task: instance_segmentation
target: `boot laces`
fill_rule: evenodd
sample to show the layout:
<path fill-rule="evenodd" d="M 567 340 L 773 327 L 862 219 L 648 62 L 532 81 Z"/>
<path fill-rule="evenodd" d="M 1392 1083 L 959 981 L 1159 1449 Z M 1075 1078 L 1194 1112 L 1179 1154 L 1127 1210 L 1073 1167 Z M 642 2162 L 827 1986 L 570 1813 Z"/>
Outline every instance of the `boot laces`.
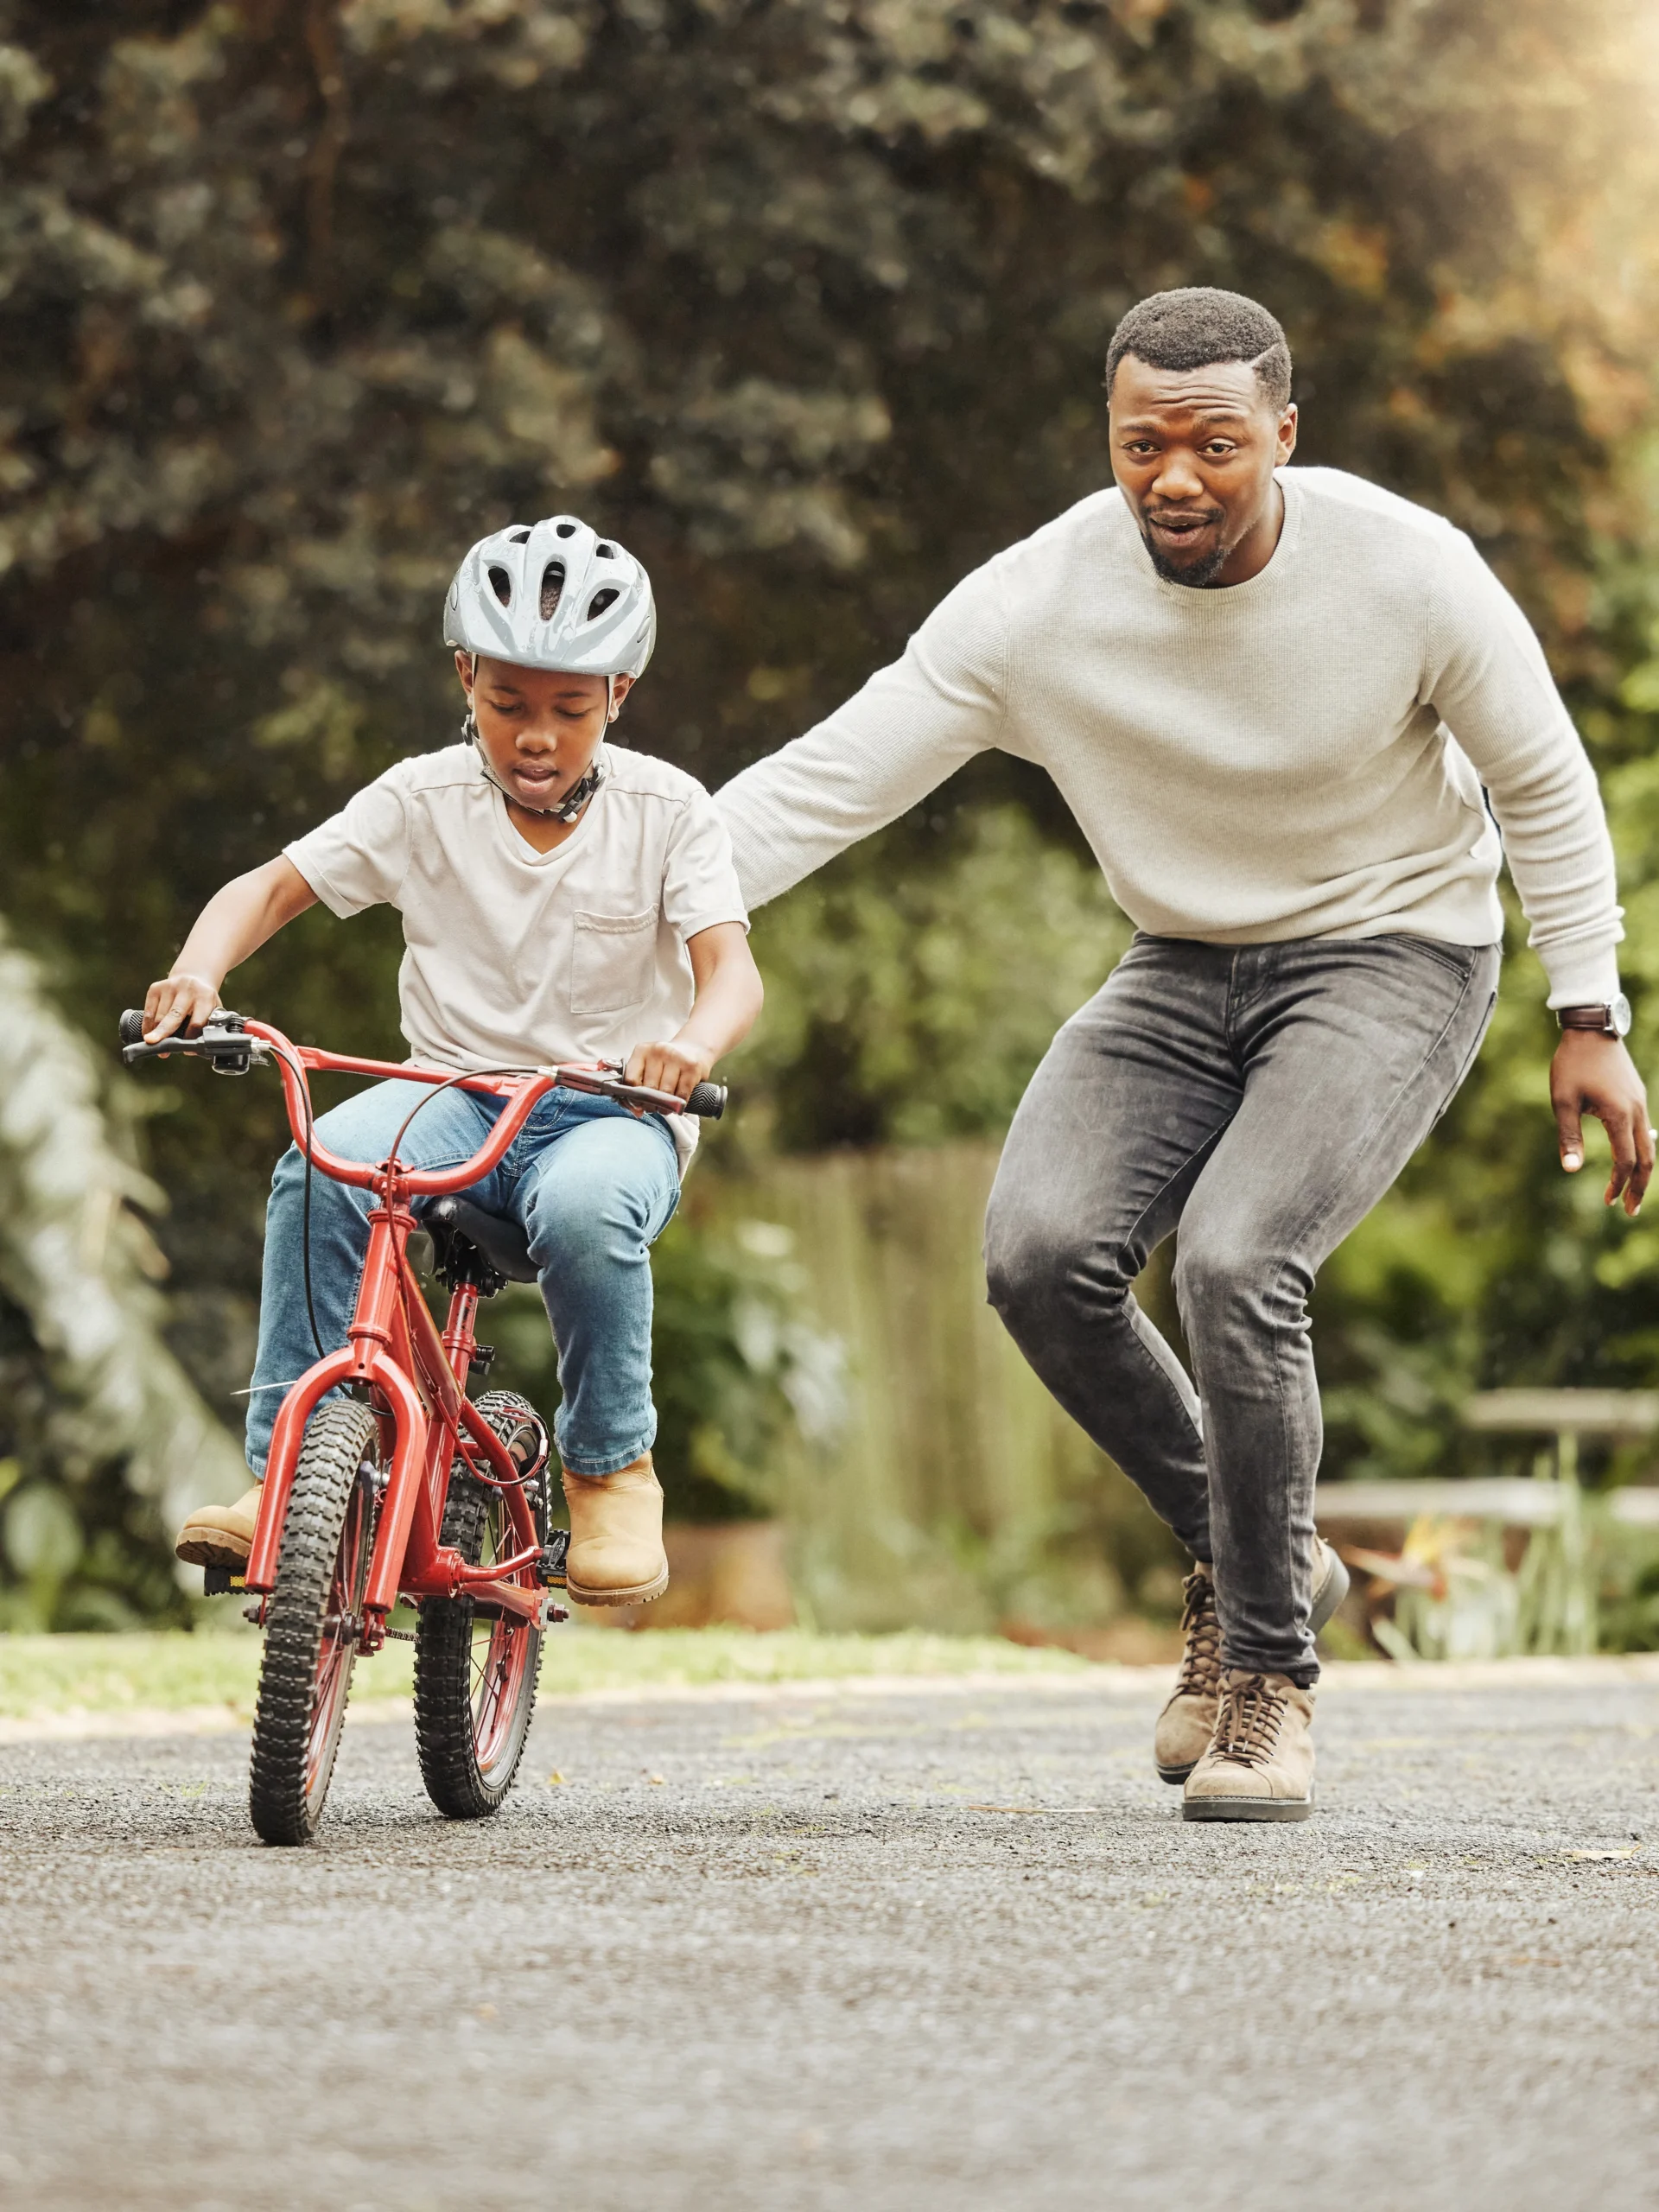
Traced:
<path fill-rule="evenodd" d="M 1221 1673 L 1220 1636 L 1212 1577 L 1197 1568 L 1183 1582 L 1185 1605 L 1182 1621 L 1185 1645 L 1174 1695 L 1214 1696 L 1218 1691 Z"/>
<path fill-rule="evenodd" d="M 1215 1756 L 1251 1769 L 1268 1764 L 1277 1745 L 1287 1707 L 1287 1694 L 1270 1686 L 1266 1677 L 1258 1674 L 1236 1679 L 1223 1693 L 1211 1750 Z"/>

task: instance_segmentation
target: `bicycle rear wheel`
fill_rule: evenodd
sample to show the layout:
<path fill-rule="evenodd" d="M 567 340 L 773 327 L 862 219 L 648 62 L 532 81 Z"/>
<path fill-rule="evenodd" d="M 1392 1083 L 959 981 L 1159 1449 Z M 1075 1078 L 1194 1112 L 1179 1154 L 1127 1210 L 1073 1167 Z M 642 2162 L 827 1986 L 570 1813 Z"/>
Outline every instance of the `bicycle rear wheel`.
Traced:
<path fill-rule="evenodd" d="M 381 1448 L 378 1423 L 368 1405 L 329 1401 L 313 1415 L 302 1450 L 283 1526 L 276 1584 L 266 1609 L 266 1640 L 254 1723 L 250 1798 L 252 1825 L 268 1843 L 290 1845 L 310 1841 L 320 1825 L 335 1761 L 359 1641 L 379 1491 L 376 1480 Z"/>
<path fill-rule="evenodd" d="M 534 1706 L 542 1655 L 543 1634 L 521 1618 L 480 1613 L 470 1597 L 423 1600 L 416 1634 L 415 1707 L 418 1751 L 424 1784 L 434 1804 L 448 1817 L 474 1820 L 493 1814 L 505 1799 L 518 1768 Z M 473 1565 L 506 1556 L 517 1547 L 503 1493 L 479 1484 L 458 1459 L 451 1472 L 442 1535 Z M 493 1392 L 480 1397 L 477 1404 L 511 1453 L 527 1467 L 546 1450 L 545 1431 L 532 1406 L 512 1393 Z M 539 1536 L 546 1542 L 545 1493 L 534 1515 Z"/>

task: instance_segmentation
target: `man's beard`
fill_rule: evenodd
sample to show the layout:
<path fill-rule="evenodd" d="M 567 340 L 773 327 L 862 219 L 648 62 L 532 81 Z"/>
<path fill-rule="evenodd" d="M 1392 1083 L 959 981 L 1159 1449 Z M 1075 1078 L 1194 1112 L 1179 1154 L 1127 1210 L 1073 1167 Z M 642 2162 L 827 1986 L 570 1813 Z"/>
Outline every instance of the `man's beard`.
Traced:
<path fill-rule="evenodd" d="M 1231 549 L 1220 542 L 1200 559 L 1178 567 L 1160 548 L 1148 528 L 1143 525 L 1141 533 L 1156 573 L 1163 579 L 1175 584 L 1198 589 L 1214 587 Z"/>

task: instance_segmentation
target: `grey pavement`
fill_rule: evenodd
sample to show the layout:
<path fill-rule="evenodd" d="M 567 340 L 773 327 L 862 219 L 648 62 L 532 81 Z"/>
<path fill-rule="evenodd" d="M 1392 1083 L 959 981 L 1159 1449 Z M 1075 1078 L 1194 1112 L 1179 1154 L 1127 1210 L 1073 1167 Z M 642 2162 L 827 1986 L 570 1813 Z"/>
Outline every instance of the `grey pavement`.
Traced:
<path fill-rule="evenodd" d="M 529 2207 L 709 2212 L 1283 2205 L 1323 2194 L 1349 2212 L 1649 2207 L 1659 2193 L 1659 1681 L 1594 1671 L 1458 1688 L 1381 1670 L 1321 1699 L 1322 1813 L 1303 1827 L 1186 1826 L 1147 1764 L 1154 1688 L 1140 1681 L 560 1703 L 543 1708 L 516 1798 L 493 1824 L 449 1826 L 427 1808 L 406 1725 L 349 1726 L 327 1831 L 308 1852 L 262 1847 L 244 1815 L 245 1741 L 237 1736 L 10 1745 L 0 1753 L 0 1827 L 7 1875 L 0 1932 L 0 2200 L 24 2208 Z"/>

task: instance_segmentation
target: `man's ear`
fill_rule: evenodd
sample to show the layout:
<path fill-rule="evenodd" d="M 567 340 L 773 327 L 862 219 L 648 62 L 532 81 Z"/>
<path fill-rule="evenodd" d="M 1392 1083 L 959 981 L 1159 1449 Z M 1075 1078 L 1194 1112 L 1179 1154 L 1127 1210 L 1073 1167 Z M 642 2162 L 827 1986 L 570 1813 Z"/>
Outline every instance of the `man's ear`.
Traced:
<path fill-rule="evenodd" d="M 454 662 L 457 674 L 464 691 L 470 702 L 473 694 L 474 662 L 472 655 L 462 649 L 455 649 Z"/>
<path fill-rule="evenodd" d="M 1296 448 L 1299 423 L 1299 413 L 1295 403 L 1288 404 L 1280 418 L 1277 435 L 1277 465 L 1281 466 L 1288 462 Z"/>
<path fill-rule="evenodd" d="M 632 676 L 620 672 L 612 679 L 612 712 L 610 719 L 613 721 L 620 713 L 622 706 L 636 679 Z"/>

